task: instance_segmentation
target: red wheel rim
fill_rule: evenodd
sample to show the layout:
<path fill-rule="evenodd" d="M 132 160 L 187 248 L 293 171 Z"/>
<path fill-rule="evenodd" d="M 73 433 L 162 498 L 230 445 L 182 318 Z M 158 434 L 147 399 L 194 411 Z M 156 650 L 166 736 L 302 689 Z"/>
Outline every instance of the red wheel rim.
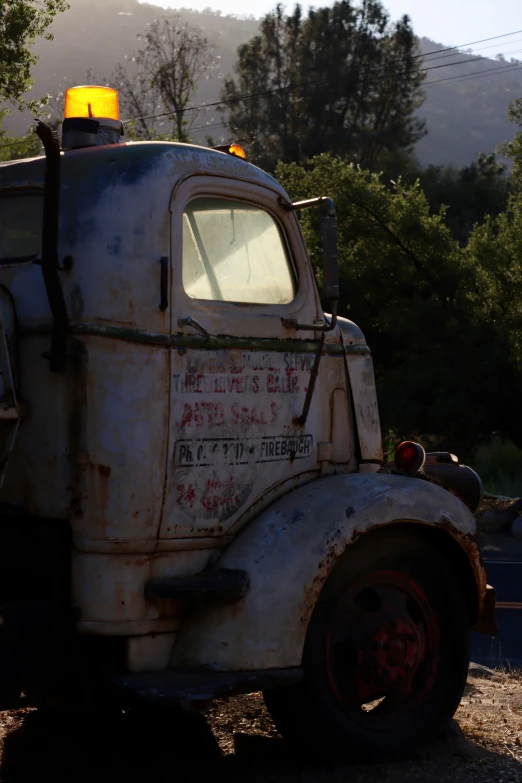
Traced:
<path fill-rule="evenodd" d="M 359 722 L 376 726 L 388 724 L 403 717 L 433 690 L 439 665 L 439 622 L 421 586 L 413 579 L 402 572 L 390 571 L 372 572 L 359 580 L 343 593 L 332 614 L 326 640 L 326 669 L 331 691 L 338 706 Z"/>

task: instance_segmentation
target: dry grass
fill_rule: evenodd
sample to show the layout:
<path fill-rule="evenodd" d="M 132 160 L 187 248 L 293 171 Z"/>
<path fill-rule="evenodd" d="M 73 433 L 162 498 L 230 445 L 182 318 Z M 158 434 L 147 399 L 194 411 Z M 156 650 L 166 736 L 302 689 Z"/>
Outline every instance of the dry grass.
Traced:
<path fill-rule="evenodd" d="M 199 716 L 191 716 L 178 723 L 166 717 L 159 721 L 134 721 L 125 715 L 117 728 L 47 720 L 32 708 L 0 713 L 0 747 L 1 757 L 0 783 L 29 783 L 42 778 L 71 783 L 113 783 L 120 780 L 147 780 L 151 783 L 226 780 L 230 783 L 385 783 L 437 783 L 444 780 L 459 783 L 522 781 L 522 677 L 515 673 L 500 672 L 491 678 L 471 677 L 456 717 L 443 737 L 414 753 L 409 760 L 396 763 L 352 766 L 332 769 L 290 752 L 275 730 L 259 693 L 217 702 L 205 720 Z"/>

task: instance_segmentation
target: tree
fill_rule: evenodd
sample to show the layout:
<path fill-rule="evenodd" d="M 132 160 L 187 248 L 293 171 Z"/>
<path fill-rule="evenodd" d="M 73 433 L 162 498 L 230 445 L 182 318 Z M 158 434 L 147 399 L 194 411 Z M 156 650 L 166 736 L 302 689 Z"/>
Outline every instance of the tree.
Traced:
<path fill-rule="evenodd" d="M 511 159 L 513 163 L 513 178 L 518 188 L 522 188 L 522 98 L 517 98 L 510 104 L 508 112 L 509 120 L 519 126 L 520 130 L 515 135 L 511 141 L 502 143 L 498 148 L 499 153 Z"/>
<path fill-rule="evenodd" d="M 288 162 L 299 162 L 326 151 L 366 166 L 376 165 L 386 152 L 411 149 L 424 132 L 424 124 L 413 115 L 424 99 L 421 87 L 424 76 L 415 38 L 407 16 L 393 25 L 379 0 L 363 0 L 357 8 L 348 0 L 341 0 L 329 8 L 310 10 L 305 19 L 299 5 L 286 17 L 281 3 L 262 20 L 260 34 L 239 47 L 235 75 L 226 79 L 222 93 L 228 126 L 238 140 L 249 147 L 250 158 L 265 168 L 273 169 L 278 159 Z"/>
<path fill-rule="evenodd" d="M 32 87 L 31 70 L 38 58 L 31 52 L 31 45 L 37 37 L 42 36 L 47 39 L 52 39 L 52 35 L 47 31 L 56 14 L 68 8 L 66 0 L 0 0 L 0 101 L 12 101 L 20 108 L 27 104 L 32 108 L 36 107 L 36 102 L 25 103 L 21 97 Z"/>
<path fill-rule="evenodd" d="M 11 137 L 6 132 L 1 126 L 2 121 L 8 111 L 4 110 L 0 110 L 0 162 L 31 157 L 41 154 L 42 146 L 38 137 L 30 130 L 25 136 L 17 138 Z"/>
<path fill-rule="evenodd" d="M 337 207 L 341 298 L 339 314 L 352 319 L 362 327 L 373 353 L 382 424 L 406 437 L 420 438 L 426 445 L 454 450 L 462 457 L 497 429 L 515 435 L 521 421 L 522 363 L 522 209 L 512 216 L 504 215 L 476 229 L 468 249 L 462 248 L 453 238 L 445 220 L 444 209 L 434 215 L 418 183 L 407 185 L 398 180 L 392 190 L 379 176 L 323 154 L 304 167 L 293 164 L 280 164 L 276 172 L 294 200 L 327 194 L 333 198 Z M 311 258 L 319 278 L 321 273 L 321 241 L 317 216 L 308 211 L 302 213 L 302 223 Z"/>
<path fill-rule="evenodd" d="M 202 79 L 207 77 L 215 62 L 208 40 L 197 30 L 181 24 L 179 15 L 152 22 L 142 37 L 144 44 L 130 59 L 131 67 L 117 66 L 113 81 L 119 86 L 121 107 L 124 116 L 132 121 L 126 125 L 130 135 L 140 139 L 173 138 L 183 142 L 188 141 L 191 126 L 198 115 L 198 111 L 187 111 Z"/>
<path fill-rule="evenodd" d="M 426 169 L 408 172 L 408 178 L 418 179 L 433 211 L 438 212 L 444 204 L 446 211 L 446 221 L 454 236 L 463 247 L 468 243 L 476 224 L 483 223 L 487 216 L 497 216 L 507 208 L 509 195 L 511 188 L 511 179 L 507 175 L 505 165 L 499 164 L 494 154 L 480 154 L 473 163 L 459 169 L 449 166 L 440 166 L 430 165 Z"/>

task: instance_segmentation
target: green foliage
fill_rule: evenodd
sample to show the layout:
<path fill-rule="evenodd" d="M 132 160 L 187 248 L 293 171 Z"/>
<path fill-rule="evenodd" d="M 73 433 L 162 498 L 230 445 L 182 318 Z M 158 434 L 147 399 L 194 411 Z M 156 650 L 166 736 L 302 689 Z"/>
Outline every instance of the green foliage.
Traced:
<path fill-rule="evenodd" d="M 498 151 L 513 161 L 513 176 L 519 187 L 522 186 L 522 130 L 519 130 L 511 141 L 499 145 Z M 508 113 L 509 120 L 522 128 L 522 98 L 516 98 L 510 105 Z"/>
<path fill-rule="evenodd" d="M 406 186 L 399 179 L 391 190 L 380 177 L 323 154 L 305 166 L 279 164 L 277 172 L 293 199 L 329 194 L 336 203 L 339 227 L 339 255 L 341 292 L 340 313 L 362 326 L 374 357 L 383 427 L 422 438 L 426 444 L 460 450 L 463 454 L 494 430 L 515 430 L 520 397 L 520 370 L 513 353 L 518 350 L 518 337 L 508 335 L 510 327 L 498 323 L 498 295 L 507 308 L 509 280 L 518 282 L 517 261 L 507 262 L 508 257 L 522 258 L 515 246 L 501 250 L 493 260 L 479 252 L 480 229 L 471 248 L 462 249 L 445 222 L 444 209 L 434 215 L 418 183 Z M 303 227 L 315 269 L 320 268 L 321 246 L 317 217 L 303 212 Z M 510 224 L 511 242 L 515 242 L 517 227 Z M 490 241 L 490 221 L 482 230 Z M 513 302 L 510 326 L 514 325 L 516 306 Z"/>
<path fill-rule="evenodd" d="M 2 121 L 6 114 L 6 110 L 0 110 L 0 162 L 25 158 L 36 156 L 41 153 L 42 146 L 38 138 L 31 129 L 25 136 L 17 138 L 10 137 L 1 126 Z"/>
<path fill-rule="evenodd" d="M 454 237 L 463 245 L 467 244 L 475 225 L 484 221 L 487 216 L 496 216 L 506 209 L 511 188 L 511 180 L 506 174 L 506 167 L 498 163 L 494 154 L 480 154 L 472 164 L 459 169 L 449 166 L 429 166 L 423 170 L 410 166 L 408 180 L 418 179 L 432 210 L 437 213 L 444 205 L 446 223 L 450 228 Z"/>
<path fill-rule="evenodd" d="M 522 451 L 507 439 L 496 436 L 492 438 L 491 442 L 479 448 L 473 460 L 473 467 L 480 475 L 487 491 L 508 497 L 522 497 Z"/>
<path fill-rule="evenodd" d="M 365 0 L 356 7 L 350 0 L 341 0 L 329 8 L 311 9 L 305 18 L 299 5 L 286 17 L 281 3 L 262 20 L 260 33 L 238 49 L 235 76 L 225 80 L 222 97 L 227 102 L 228 126 L 238 140 L 249 148 L 249 158 L 265 169 L 272 170 L 279 159 L 285 162 L 301 162 L 314 155 L 327 152 L 357 161 L 366 166 L 373 166 L 391 151 L 409 150 L 424 133 L 424 125 L 414 114 L 425 98 L 420 88 L 424 77 L 415 39 L 407 16 L 393 25 L 379 0 Z"/>
<path fill-rule="evenodd" d="M 31 68 L 37 60 L 30 48 L 37 37 L 53 38 L 47 31 L 54 17 L 68 7 L 65 0 L 0 0 L 0 101 L 11 101 L 21 107 L 25 105 L 22 96 L 32 87 Z M 35 109 L 36 102 L 26 104 Z"/>

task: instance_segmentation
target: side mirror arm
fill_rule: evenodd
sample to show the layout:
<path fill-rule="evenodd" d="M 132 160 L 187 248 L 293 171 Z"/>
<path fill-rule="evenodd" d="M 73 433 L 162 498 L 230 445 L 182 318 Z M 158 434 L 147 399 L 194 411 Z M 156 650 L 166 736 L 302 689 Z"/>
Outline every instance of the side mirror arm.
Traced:
<path fill-rule="evenodd" d="M 289 212 L 327 204 L 327 215 L 321 219 L 321 224 L 323 239 L 323 296 L 329 298 L 331 303 L 331 321 L 313 324 L 299 324 L 296 319 L 282 318 L 283 325 L 299 330 L 329 332 L 335 329 L 337 321 L 337 317 L 339 294 L 337 235 L 337 225 L 335 208 L 333 200 L 328 197 L 320 197 L 293 203 L 287 202 L 281 196 L 278 203 Z"/>

